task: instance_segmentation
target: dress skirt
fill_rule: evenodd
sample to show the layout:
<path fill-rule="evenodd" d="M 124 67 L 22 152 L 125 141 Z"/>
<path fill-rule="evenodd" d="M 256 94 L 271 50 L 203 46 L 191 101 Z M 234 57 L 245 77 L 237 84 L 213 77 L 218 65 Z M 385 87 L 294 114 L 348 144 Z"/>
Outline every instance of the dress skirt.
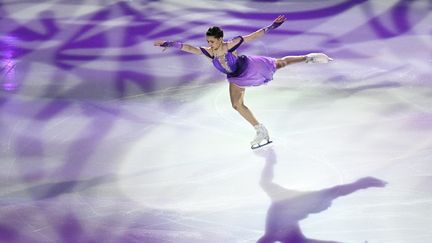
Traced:
<path fill-rule="evenodd" d="M 274 58 L 263 56 L 251 56 L 247 55 L 247 68 L 239 75 L 235 77 L 229 77 L 227 78 L 229 82 L 241 87 L 259 86 L 267 83 L 273 79 L 273 76 L 276 70 L 276 59 Z"/>

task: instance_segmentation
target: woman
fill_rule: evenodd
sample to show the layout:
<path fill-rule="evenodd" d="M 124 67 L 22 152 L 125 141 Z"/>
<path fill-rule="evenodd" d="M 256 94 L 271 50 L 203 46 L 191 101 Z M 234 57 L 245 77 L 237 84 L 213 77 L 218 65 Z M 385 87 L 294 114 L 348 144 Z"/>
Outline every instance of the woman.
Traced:
<path fill-rule="evenodd" d="M 273 79 L 273 75 L 276 70 L 284 67 L 290 64 L 302 62 L 322 63 L 326 63 L 333 60 L 326 55 L 321 53 L 313 53 L 301 56 L 287 56 L 280 58 L 274 58 L 262 56 L 238 55 L 236 50 L 241 44 L 250 42 L 277 28 L 286 20 L 285 16 L 281 15 L 274 20 L 272 24 L 245 36 L 238 36 L 228 41 L 223 41 L 223 31 L 218 27 L 210 27 L 206 33 L 206 37 L 209 47 L 197 47 L 177 41 L 165 41 L 159 40 L 154 43 L 155 46 L 160 46 L 165 48 L 170 47 L 179 49 L 183 51 L 199 55 L 203 54 L 209 58 L 217 69 L 226 75 L 229 82 L 229 90 L 232 107 L 239 112 L 241 116 L 249 122 L 256 129 L 256 135 L 251 144 L 252 149 L 258 148 L 271 143 L 267 130 L 263 124 L 259 123 L 250 110 L 244 104 L 245 87 L 258 86 L 264 84 Z"/>

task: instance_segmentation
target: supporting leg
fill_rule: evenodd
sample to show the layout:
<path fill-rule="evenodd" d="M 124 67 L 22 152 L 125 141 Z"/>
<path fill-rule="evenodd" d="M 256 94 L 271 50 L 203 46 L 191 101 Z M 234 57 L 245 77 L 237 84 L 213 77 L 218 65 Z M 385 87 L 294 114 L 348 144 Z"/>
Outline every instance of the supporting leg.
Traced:
<path fill-rule="evenodd" d="M 244 105 L 244 97 L 245 89 L 238 86 L 232 83 L 231 82 L 229 88 L 231 103 L 233 108 L 240 113 L 241 116 L 245 119 L 253 126 L 255 126 L 259 124 L 259 123 L 252 113 L 249 109 L 249 108 Z"/>

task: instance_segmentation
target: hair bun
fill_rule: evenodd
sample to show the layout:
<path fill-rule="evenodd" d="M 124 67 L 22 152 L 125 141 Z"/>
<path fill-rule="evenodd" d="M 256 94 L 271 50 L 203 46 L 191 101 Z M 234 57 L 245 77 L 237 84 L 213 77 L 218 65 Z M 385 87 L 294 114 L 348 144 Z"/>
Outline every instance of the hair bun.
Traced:
<path fill-rule="evenodd" d="M 217 26 L 212 26 L 214 27 L 211 27 L 207 30 L 206 35 L 208 36 L 212 36 L 216 38 L 220 38 L 223 37 L 224 33 L 223 33 L 222 29 Z"/>

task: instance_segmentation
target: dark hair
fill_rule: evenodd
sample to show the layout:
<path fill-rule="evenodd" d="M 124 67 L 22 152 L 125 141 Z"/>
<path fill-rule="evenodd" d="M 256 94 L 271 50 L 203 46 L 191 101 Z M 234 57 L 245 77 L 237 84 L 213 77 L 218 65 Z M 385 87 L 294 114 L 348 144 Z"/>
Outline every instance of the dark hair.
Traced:
<path fill-rule="evenodd" d="M 220 38 L 223 37 L 223 32 L 219 27 L 215 26 L 211 27 L 207 30 L 206 35 L 208 36 L 212 36 L 216 38 Z"/>

